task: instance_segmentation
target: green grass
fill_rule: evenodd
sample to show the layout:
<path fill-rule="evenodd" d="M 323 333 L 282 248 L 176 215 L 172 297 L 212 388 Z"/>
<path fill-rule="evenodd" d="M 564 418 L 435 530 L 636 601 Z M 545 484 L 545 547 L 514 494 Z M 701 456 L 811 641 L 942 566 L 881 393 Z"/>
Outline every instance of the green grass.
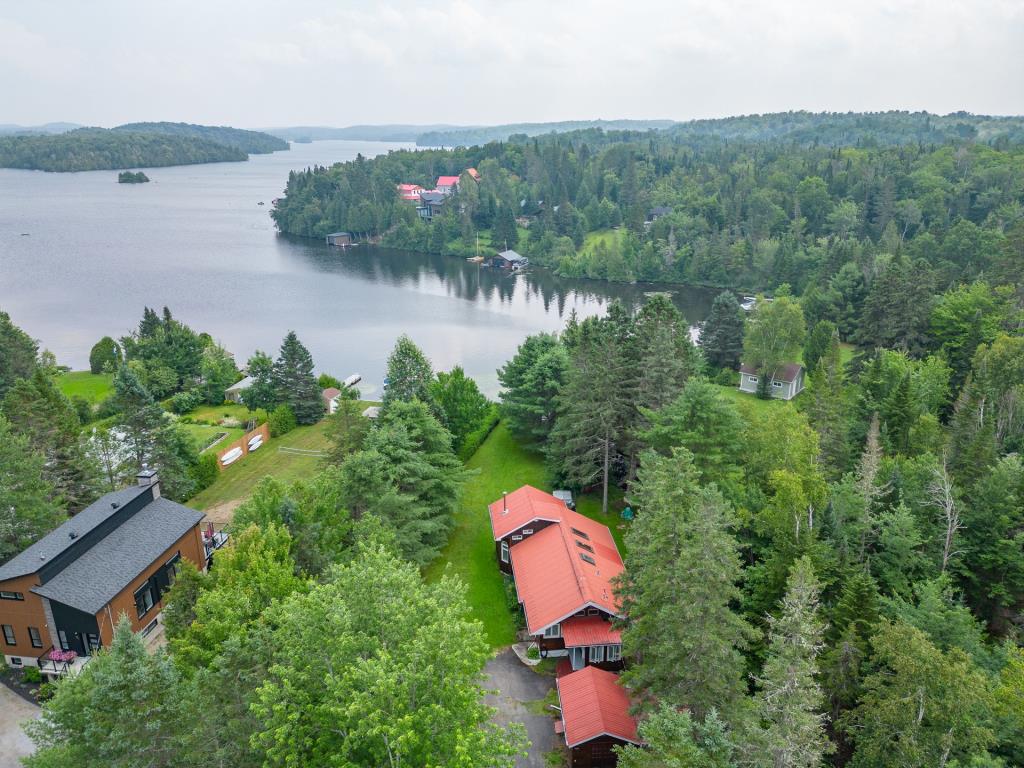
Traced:
<path fill-rule="evenodd" d="M 218 405 L 201 405 L 184 416 L 198 422 L 208 422 L 217 423 L 226 418 L 233 418 L 243 424 L 255 416 L 260 421 L 266 420 L 266 412 L 261 409 L 253 413 L 244 404 L 227 403 Z"/>
<path fill-rule="evenodd" d="M 583 245 L 580 252 L 590 251 L 600 242 L 604 242 L 606 246 L 610 246 L 615 239 L 619 237 L 619 231 L 611 229 L 606 229 L 588 232 L 586 232 Z"/>
<path fill-rule="evenodd" d="M 754 394 L 741 391 L 735 386 L 717 385 L 722 396 L 733 401 L 738 407 L 742 415 L 754 414 L 762 415 L 774 409 L 790 407 L 794 407 L 795 400 L 805 397 L 807 392 L 800 393 L 793 401 L 786 401 L 779 399 L 761 399 Z"/>
<path fill-rule="evenodd" d="M 458 575 L 467 586 L 467 597 L 474 617 L 483 623 L 488 642 L 495 648 L 512 644 L 515 634 L 515 623 L 506 601 L 505 578 L 498 569 L 487 507 L 505 491 L 512 491 L 526 483 L 541 489 L 549 489 L 543 458 L 539 454 L 525 449 L 512 438 L 505 425 L 501 422 L 467 463 L 467 467 L 480 471 L 466 483 L 449 542 L 439 557 L 423 571 L 427 581 L 437 581 L 446 572 Z M 617 488 L 609 490 L 609 515 L 601 515 L 599 494 L 587 494 L 577 499 L 577 511 L 608 526 L 623 555 L 623 524 L 619 514 L 623 505 L 621 491 Z"/>
<path fill-rule="evenodd" d="M 326 421 L 314 425 L 298 427 L 280 438 L 273 438 L 259 450 L 242 458 L 222 471 L 215 482 L 188 502 L 188 506 L 205 511 L 216 505 L 232 502 L 239 502 L 248 497 L 256 483 L 265 476 L 272 476 L 287 483 L 313 476 L 319 468 L 320 458 L 316 456 L 280 452 L 279 448 L 286 447 L 310 450 L 323 450 L 327 448 Z"/>
<path fill-rule="evenodd" d="M 245 433 L 244 429 L 214 426 L 203 424 L 181 424 L 180 426 L 192 437 L 198 450 L 203 451 L 217 435 L 226 433 L 226 436 L 210 449 L 217 450 L 242 437 Z"/>
<path fill-rule="evenodd" d="M 503 574 L 498 569 L 487 507 L 505 491 L 511 491 L 527 483 L 544 489 L 546 480 L 543 460 L 540 455 L 525 450 L 514 441 L 503 423 L 499 424 L 466 465 L 469 469 L 481 470 L 466 483 L 449 541 L 442 554 L 423 571 L 428 582 L 438 581 L 446 571 L 458 575 L 467 586 L 467 597 L 474 617 L 483 623 L 487 639 L 493 648 L 508 645 L 514 641 L 515 625 L 507 605 Z"/>
<path fill-rule="evenodd" d="M 62 374 L 57 381 L 60 390 L 69 398 L 76 396 L 83 397 L 93 404 L 97 404 L 113 393 L 112 374 L 93 374 L 88 371 L 76 371 Z"/>

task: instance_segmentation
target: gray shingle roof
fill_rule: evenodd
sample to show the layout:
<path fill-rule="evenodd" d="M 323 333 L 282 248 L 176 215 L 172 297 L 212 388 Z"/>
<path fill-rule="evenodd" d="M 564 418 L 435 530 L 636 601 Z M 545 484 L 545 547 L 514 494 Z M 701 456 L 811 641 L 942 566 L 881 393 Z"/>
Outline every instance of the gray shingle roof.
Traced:
<path fill-rule="evenodd" d="M 773 379 L 780 382 L 791 382 L 795 380 L 804 366 L 797 363 L 788 363 L 780 367 L 776 372 Z M 741 373 L 752 375 L 757 375 L 757 369 L 750 365 L 746 364 L 742 364 L 740 368 Z"/>
<path fill-rule="evenodd" d="M 35 593 L 91 614 L 96 613 L 128 585 L 191 528 L 203 518 L 203 513 L 161 497 L 148 504 L 45 584 L 34 588 Z"/>
<path fill-rule="evenodd" d="M 87 533 L 112 515 L 116 511 L 110 504 L 115 503 L 120 507 L 149 489 L 141 487 L 131 486 L 105 495 L 51 532 L 34 543 L 0 567 L 0 580 L 15 578 L 33 573 L 71 546 L 75 540 L 68 535 L 74 531 L 77 538 Z"/>

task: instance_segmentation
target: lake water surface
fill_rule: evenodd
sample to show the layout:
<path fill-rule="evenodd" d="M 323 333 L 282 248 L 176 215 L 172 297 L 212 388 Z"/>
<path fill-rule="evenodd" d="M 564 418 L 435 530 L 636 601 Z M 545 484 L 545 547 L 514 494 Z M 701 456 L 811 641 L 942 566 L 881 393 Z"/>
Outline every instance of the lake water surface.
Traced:
<path fill-rule="evenodd" d="M 425 350 L 437 370 L 462 365 L 491 396 L 499 389 L 495 373 L 528 334 L 560 329 L 573 309 L 582 317 L 601 313 L 614 298 L 638 306 L 647 291 L 667 289 L 663 286 L 624 285 L 560 278 L 538 268 L 518 277 L 457 259 L 361 246 L 344 252 L 317 241 L 280 236 L 269 217 L 271 200 L 282 194 L 289 170 L 374 155 L 407 145 L 349 141 L 322 141 L 293 145 L 290 151 L 252 157 L 248 162 L 145 169 L 152 183 L 137 185 L 116 184 L 116 171 L 62 174 L 0 169 L 0 308 L 62 362 L 76 369 L 87 368 L 89 349 L 102 335 L 121 336 L 137 325 L 144 306 L 169 306 L 176 317 L 221 341 L 242 364 L 256 348 L 275 356 L 282 336 L 292 328 L 311 351 L 318 369 L 339 376 L 362 373 L 364 396 L 379 395 L 387 357 L 398 335 L 406 333 Z M 672 286 L 673 298 L 691 323 L 705 318 L 713 296 L 703 290 Z"/>

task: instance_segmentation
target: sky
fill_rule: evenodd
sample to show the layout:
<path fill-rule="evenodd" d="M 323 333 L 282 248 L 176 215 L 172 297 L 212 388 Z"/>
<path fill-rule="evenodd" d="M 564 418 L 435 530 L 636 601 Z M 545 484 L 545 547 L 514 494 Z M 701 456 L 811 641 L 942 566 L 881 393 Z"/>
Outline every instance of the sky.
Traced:
<path fill-rule="evenodd" d="M 928 110 L 1024 115 L 1024 0 L 631 0 L 367 0 L 0 0 L 0 123 L 36 124 L 59 120 L 106 127 L 139 120 L 167 120 L 248 127 L 413 123 L 489 124 L 604 118 L 688 119 L 804 109 L 818 111 Z"/>

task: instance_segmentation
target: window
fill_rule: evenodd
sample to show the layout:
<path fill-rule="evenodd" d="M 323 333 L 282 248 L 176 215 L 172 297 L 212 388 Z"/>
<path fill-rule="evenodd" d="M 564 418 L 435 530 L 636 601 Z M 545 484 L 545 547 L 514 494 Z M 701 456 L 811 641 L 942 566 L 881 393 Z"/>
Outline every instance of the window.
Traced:
<path fill-rule="evenodd" d="M 62 650 L 66 651 L 70 650 L 70 646 L 65 630 L 58 630 L 58 634 L 59 644 Z"/>
<path fill-rule="evenodd" d="M 164 566 L 164 569 L 168 583 L 168 587 L 172 586 L 175 582 L 179 567 L 181 557 L 180 553 L 176 553 Z"/>
<path fill-rule="evenodd" d="M 576 546 L 581 548 L 589 552 L 593 553 L 594 551 L 592 546 L 576 540 Z"/>
<path fill-rule="evenodd" d="M 158 626 L 158 622 L 155 617 L 141 632 L 142 636 L 148 636 Z"/>
<path fill-rule="evenodd" d="M 560 624 L 556 623 L 546 628 L 543 633 L 543 638 L 557 638 L 561 637 Z"/>
<path fill-rule="evenodd" d="M 154 605 L 154 601 L 151 587 L 149 583 L 146 583 L 138 590 L 134 594 L 135 603 L 137 611 L 137 616 L 140 618 L 146 614 Z"/>
<path fill-rule="evenodd" d="M 589 647 L 589 657 L 591 663 L 599 663 L 604 661 L 605 655 L 605 646 L 601 645 Z"/>
<path fill-rule="evenodd" d="M 600 610 L 596 608 L 591 608 L 587 609 L 587 615 L 594 616 L 598 615 L 600 614 Z"/>
<path fill-rule="evenodd" d="M 589 541 L 589 535 L 575 528 L 570 528 L 571 532 L 578 537 Z"/>
<path fill-rule="evenodd" d="M 621 645 L 617 644 L 607 645 L 607 660 L 610 662 L 615 662 L 621 660 Z"/>
<path fill-rule="evenodd" d="M 749 376 L 748 374 L 747 379 L 748 383 L 757 384 L 758 382 L 758 377 L 756 376 Z"/>
<path fill-rule="evenodd" d="M 595 559 L 589 555 L 581 552 L 579 555 L 582 560 L 592 565 L 596 565 Z"/>
<path fill-rule="evenodd" d="M 10 600 L 14 600 L 23 601 L 24 597 L 23 593 L 19 592 L 5 591 L 0 591 L 0 599 Z"/>
<path fill-rule="evenodd" d="M 772 381 L 772 386 L 776 388 L 780 388 L 780 390 L 783 386 L 782 382 Z"/>
<path fill-rule="evenodd" d="M 28 630 L 31 646 L 37 648 L 42 648 L 43 646 L 40 632 L 38 628 L 29 626 Z"/>
<path fill-rule="evenodd" d="M 506 564 L 510 562 L 510 546 L 508 540 L 502 540 L 500 547 L 500 551 L 501 561 Z"/>
<path fill-rule="evenodd" d="M 88 648 L 94 651 L 100 649 L 100 640 L 98 634 L 86 634 L 86 639 Z"/>
<path fill-rule="evenodd" d="M 514 535 L 511 537 L 513 542 L 514 541 L 521 541 L 523 537 L 521 536 L 523 535 Z"/>
<path fill-rule="evenodd" d="M 10 646 L 16 646 L 16 641 L 15 634 L 13 626 L 5 624 L 2 627 L 5 643 Z"/>
<path fill-rule="evenodd" d="M 524 536 L 528 535 L 532 535 L 534 531 L 531 527 L 530 529 L 524 529 L 523 528 L 522 533 Z"/>
<path fill-rule="evenodd" d="M 12 656 L 11 661 L 12 666 L 22 666 L 23 662 L 21 658 L 19 657 L 13 657 Z"/>

